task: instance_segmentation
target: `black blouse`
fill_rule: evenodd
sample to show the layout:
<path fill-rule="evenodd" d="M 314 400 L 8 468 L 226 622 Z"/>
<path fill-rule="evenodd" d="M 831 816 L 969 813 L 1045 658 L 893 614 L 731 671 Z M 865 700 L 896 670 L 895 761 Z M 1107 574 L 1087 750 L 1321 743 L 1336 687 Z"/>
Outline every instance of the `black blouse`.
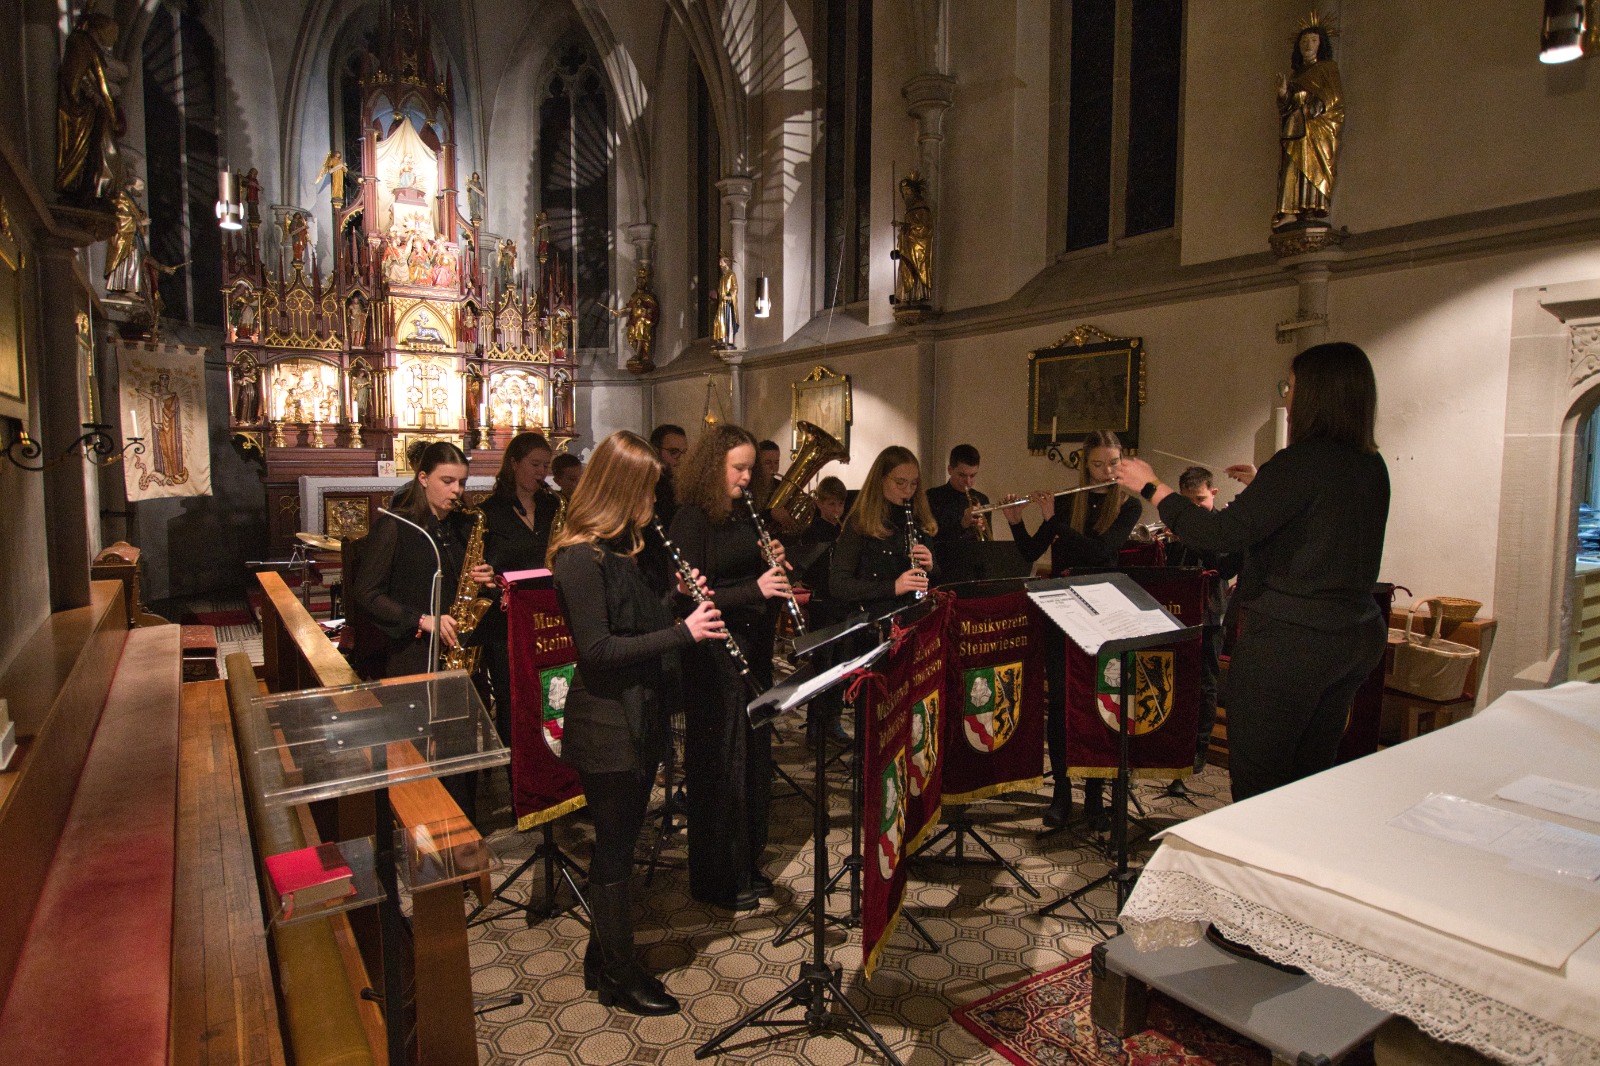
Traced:
<path fill-rule="evenodd" d="M 1116 566 L 1122 549 L 1126 544 L 1142 512 L 1142 502 L 1136 495 L 1125 498 L 1115 520 L 1104 533 L 1092 532 L 1101 510 L 1109 504 L 1109 489 L 1106 494 L 1090 493 L 1100 498 L 1088 515 L 1089 532 L 1079 532 L 1071 526 L 1072 500 L 1058 502 L 1054 515 L 1030 535 L 1022 522 L 1012 523 L 1010 527 L 1019 551 L 1030 563 L 1038 558 L 1048 546 L 1051 551 L 1051 571 L 1056 574 L 1074 568 Z"/>
<path fill-rule="evenodd" d="M 413 528 L 389 516 L 380 516 L 366 539 L 352 594 L 369 619 L 388 636 L 395 639 L 409 638 L 429 609 L 433 574 L 442 563 L 440 587 L 440 611 L 447 610 L 457 588 L 471 528 L 471 518 L 454 511 L 441 520 L 431 514 L 413 519 L 427 531 L 439 553 L 438 562 L 429 540 Z"/>
<path fill-rule="evenodd" d="M 875 616 L 883 614 L 895 606 L 910 602 L 915 594 L 909 593 L 897 597 L 894 590 L 897 579 L 912 567 L 907 536 L 907 514 L 902 508 L 891 508 L 886 520 L 891 533 L 883 538 L 866 537 L 848 519 L 834 546 L 829 577 L 830 592 L 835 599 L 853 607 L 862 607 Z M 938 561 L 936 555 L 934 569 L 929 572 L 930 584 L 936 578 Z"/>

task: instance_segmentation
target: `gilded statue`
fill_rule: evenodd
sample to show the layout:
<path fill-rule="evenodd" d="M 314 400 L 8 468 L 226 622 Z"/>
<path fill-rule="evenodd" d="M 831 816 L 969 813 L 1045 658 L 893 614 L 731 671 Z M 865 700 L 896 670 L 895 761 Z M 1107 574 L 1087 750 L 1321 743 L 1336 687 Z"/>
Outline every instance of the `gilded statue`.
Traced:
<path fill-rule="evenodd" d="M 111 91 L 107 75 L 107 59 L 118 38 L 118 26 L 113 18 L 98 13 L 84 16 L 67 36 L 58 73 L 56 189 L 63 197 L 80 202 L 106 201 L 116 193 L 121 168 L 115 140 L 126 130 L 123 114 Z"/>
<path fill-rule="evenodd" d="M 136 177 L 118 192 L 113 202 L 116 219 L 116 228 L 108 243 L 105 272 L 107 293 L 135 293 L 141 291 L 144 283 L 144 262 L 147 252 L 148 217 L 136 198 L 145 188 L 142 179 Z"/>
<path fill-rule="evenodd" d="M 284 221 L 284 238 L 291 251 L 291 261 L 296 264 L 304 264 L 309 243 L 309 225 L 306 217 L 302 212 L 294 211 Z"/>
<path fill-rule="evenodd" d="M 711 338 L 713 350 L 732 350 L 735 346 L 735 340 L 739 327 L 738 304 L 738 282 L 729 257 L 725 255 L 719 257 L 720 274 L 715 299 Z"/>
<path fill-rule="evenodd" d="M 614 317 L 626 318 L 626 338 L 635 353 L 627 362 L 627 369 L 635 373 L 648 373 L 656 367 L 653 361 L 654 329 L 659 316 L 659 303 L 650 288 L 651 270 L 648 264 L 640 264 L 637 273 L 636 288 L 621 309 L 609 311 Z"/>
<path fill-rule="evenodd" d="M 933 234 L 932 212 L 925 198 L 926 186 L 918 171 L 913 170 L 898 182 L 904 208 L 904 219 L 899 223 L 896 247 L 892 254 L 897 264 L 894 304 L 901 308 L 926 308 L 932 301 L 931 268 L 931 245 Z"/>
<path fill-rule="evenodd" d="M 518 254 L 514 240 L 508 239 L 501 242 L 498 251 L 498 263 L 501 285 L 502 289 L 509 289 L 515 286 Z"/>
<path fill-rule="evenodd" d="M 325 178 L 330 182 L 331 200 L 335 206 L 341 206 L 344 201 L 344 180 L 348 168 L 338 151 L 330 151 L 324 161 L 314 184 L 320 186 Z"/>
<path fill-rule="evenodd" d="M 1275 230 L 1306 221 L 1326 219 L 1333 191 L 1336 160 L 1344 117 L 1342 88 L 1331 45 L 1329 28 L 1314 11 L 1302 24 L 1296 36 L 1291 61 L 1292 75 L 1279 77 L 1278 98 L 1282 152 L 1278 202 L 1272 225 Z"/>

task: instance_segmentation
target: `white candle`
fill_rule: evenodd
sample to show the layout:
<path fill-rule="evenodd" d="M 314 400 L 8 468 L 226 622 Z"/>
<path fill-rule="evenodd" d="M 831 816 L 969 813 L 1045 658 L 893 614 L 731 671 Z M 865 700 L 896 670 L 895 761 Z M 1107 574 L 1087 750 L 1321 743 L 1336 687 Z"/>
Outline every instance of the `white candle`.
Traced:
<path fill-rule="evenodd" d="M 131 412 L 133 431 L 132 437 L 137 438 L 142 438 L 139 420 L 139 416 L 137 410 Z"/>
<path fill-rule="evenodd" d="M 488 423 L 487 408 L 487 404 L 481 402 L 478 410 L 479 422 L 480 426 L 486 426 Z"/>
<path fill-rule="evenodd" d="M 1282 450 L 1288 446 L 1288 410 L 1285 406 L 1274 407 L 1273 417 L 1274 427 L 1274 444 L 1275 450 Z"/>
<path fill-rule="evenodd" d="M 1057 443 L 1058 437 L 1058 416 L 1052 416 L 1052 427 L 1051 438 L 1052 444 Z"/>

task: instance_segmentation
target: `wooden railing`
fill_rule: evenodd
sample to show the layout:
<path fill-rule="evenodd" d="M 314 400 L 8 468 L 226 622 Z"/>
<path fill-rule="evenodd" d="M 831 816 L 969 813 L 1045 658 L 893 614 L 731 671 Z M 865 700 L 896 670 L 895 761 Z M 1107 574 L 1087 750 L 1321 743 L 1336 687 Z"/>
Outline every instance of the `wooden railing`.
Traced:
<path fill-rule="evenodd" d="M 465 915 L 460 885 L 448 883 L 414 890 L 412 922 L 418 1060 L 428 1066 L 476 1066 L 477 1056 Z M 263 572 L 257 575 L 263 592 L 262 623 L 265 680 L 272 693 L 353 684 L 361 680 L 277 573 Z M 447 822 L 457 843 L 481 845 L 476 831 L 439 781 L 430 779 L 391 786 L 390 801 L 397 820 L 405 829 Z M 353 796 L 337 801 L 337 834 L 340 838 L 368 835 L 374 831 L 371 797 Z M 481 903 L 490 900 L 491 881 L 487 872 L 471 884 Z"/>

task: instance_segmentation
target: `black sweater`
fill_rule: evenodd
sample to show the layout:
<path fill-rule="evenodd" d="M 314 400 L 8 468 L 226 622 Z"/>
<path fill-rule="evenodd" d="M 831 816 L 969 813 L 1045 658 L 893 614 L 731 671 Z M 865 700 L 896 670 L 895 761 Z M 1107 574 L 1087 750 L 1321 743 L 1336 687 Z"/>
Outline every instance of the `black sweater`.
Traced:
<path fill-rule="evenodd" d="M 386 515 L 380 516 L 366 539 L 360 568 L 352 592 L 362 610 L 385 634 L 394 639 L 409 639 L 429 609 L 432 577 L 439 564 L 429 541 L 416 530 Z M 458 512 L 452 512 L 441 521 L 430 514 L 412 519 L 427 530 L 438 548 L 443 571 L 440 586 L 440 609 L 446 611 L 455 596 L 472 520 Z"/>
<path fill-rule="evenodd" d="M 586 773 L 652 770 L 664 750 L 666 716 L 674 690 L 677 652 L 695 643 L 686 626 L 676 622 L 662 599 L 650 588 L 634 559 L 607 545 L 572 544 L 560 550 L 553 564 L 554 583 L 577 653 L 577 671 L 565 710 L 562 760 Z"/>
<path fill-rule="evenodd" d="M 977 539 L 977 527 L 964 528 L 961 524 L 962 517 L 971 503 L 967 495 L 957 490 L 948 483 L 928 489 L 926 495 L 931 513 L 937 525 L 937 531 L 930 540 L 933 545 L 962 541 L 972 541 Z M 974 490 L 973 494 L 982 506 L 990 502 L 987 496 Z"/>
<path fill-rule="evenodd" d="M 534 528 L 523 522 L 521 501 L 514 495 L 495 495 L 479 505 L 485 516 L 485 560 L 497 574 L 543 568 L 552 524 L 559 505 L 559 498 L 552 492 L 539 492 L 534 499 Z M 504 642 L 507 630 L 506 616 L 497 606 L 486 614 L 479 627 L 476 637 L 478 643 Z M 484 590 L 493 599 L 499 599 L 498 586 Z"/>
<path fill-rule="evenodd" d="M 1245 553 L 1237 593 L 1240 606 L 1282 621 L 1329 631 L 1369 622 L 1379 611 L 1371 594 L 1381 563 L 1390 495 L 1387 467 L 1380 455 L 1363 453 L 1331 441 L 1315 440 L 1291 445 L 1263 464 L 1252 483 L 1223 511 L 1207 511 L 1174 492 L 1158 507 L 1163 521 L 1184 544 L 1206 551 Z"/>
<path fill-rule="evenodd" d="M 833 599 L 852 608 L 861 607 L 875 616 L 885 613 L 893 607 L 911 602 L 912 593 L 897 597 L 894 590 L 897 579 L 912 567 L 906 531 L 906 511 L 893 507 L 887 517 L 890 532 L 886 538 L 865 537 L 848 518 L 834 546 L 829 578 L 830 592 Z M 931 586 L 937 574 L 937 555 L 934 569 L 929 572 Z"/>
<path fill-rule="evenodd" d="M 1071 526 L 1073 500 L 1069 497 L 1058 499 L 1054 515 L 1030 535 L 1022 522 L 1012 523 L 1010 527 L 1019 551 L 1029 563 L 1037 559 L 1048 546 L 1051 551 L 1051 571 L 1056 574 L 1072 568 L 1097 567 L 1114 567 L 1141 514 L 1142 502 L 1134 495 L 1125 499 L 1112 525 L 1103 533 L 1092 532 L 1100 508 L 1106 506 L 1110 496 L 1096 492 L 1089 494 L 1095 502 L 1089 513 L 1089 532 L 1079 532 Z"/>

